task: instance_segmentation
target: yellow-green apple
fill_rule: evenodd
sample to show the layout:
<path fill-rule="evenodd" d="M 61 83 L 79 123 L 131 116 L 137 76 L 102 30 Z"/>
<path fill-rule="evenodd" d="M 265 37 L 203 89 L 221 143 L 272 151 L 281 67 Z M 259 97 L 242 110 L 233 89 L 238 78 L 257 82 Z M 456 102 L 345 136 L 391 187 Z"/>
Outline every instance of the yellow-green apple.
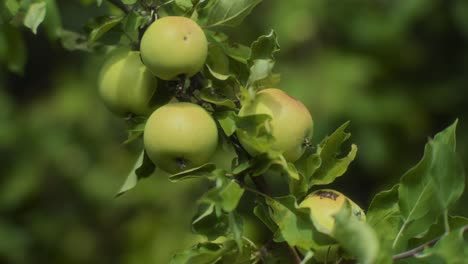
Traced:
<path fill-rule="evenodd" d="M 130 113 L 141 115 L 149 114 L 153 110 L 150 101 L 157 88 L 157 79 L 147 69 L 142 63 L 140 57 L 140 53 L 136 51 L 131 51 L 124 49 L 118 49 L 113 52 L 103 66 L 99 75 L 98 85 L 99 93 L 104 102 L 109 109 L 117 114 L 122 115 Z"/>
<path fill-rule="evenodd" d="M 181 75 L 192 76 L 201 70 L 207 57 L 208 46 L 206 37 L 203 31 L 198 24 L 189 18 L 178 16 L 167 16 L 157 20 L 150 25 L 143 35 L 141 42 L 140 49 L 143 62 L 150 70 L 157 77 L 164 80 L 171 80 L 176 78 Z"/>
<path fill-rule="evenodd" d="M 313 131 L 313 121 L 309 111 L 301 102 L 285 93 L 284 91 L 274 88 L 270 88 L 259 91 L 256 95 L 253 101 L 249 104 L 242 107 L 239 112 L 239 116 L 244 116 L 260 114 L 266 114 L 271 116 L 270 126 L 272 134 L 275 140 L 271 148 L 282 152 L 286 160 L 292 162 L 296 161 L 305 152 L 305 143 L 311 138 Z M 254 155 L 258 155 L 257 150 L 250 146 L 248 139 L 249 136 L 247 132 L 239 130 L 237 134 L 240 142 L 249 154 Z"/>
<path fill-rule="evenodd" d="M 315 191 L 307 196 L 299 205 L 299 207 L 310 208 L 310 215 L 318 231 L 333 236 L 335 222 L 334 215 L 338 213 L 346 200 L 350 202 L 353 216 L 362 221 L 366 221 L 366 216 L 363 210 L 354 202 L 343 194 L 335 190 L 327 189 L 324 189 Z"/>
<path fill-rule="evenodd" d="M 147 121 L 144 131 L 144 146 L 149 158 L 160 168 L 169 173 L 176 173 L 202 165 L 208 162 L 216 150 L 218 143 L 218 133 L 216 123 L 208 112 L 198 105 L 192 103 L 182 102 L 177 103 L 173 103 L 162 106 L 153 112 Z"/>
<path fill-rule="evenodd" d="M 329 235 L 333 237 L 335 222 L 334 215 L 339 212 L 346 200 L 351 204 L 351 211 L 352 217 L 356 217 L 360 221 L 366 221 L 366 216 L 363 210 L 354 202 L 343 194 L 335 190 L 327 189 L 323 189 L 315 191 L 307 196 L 299 205 L 299 207 L 306 208 L 310 208 L 310 215 L 313 222 L 318 231 Z M 320 246 L 314 249 L 314 258 L 321 263 L 329 263 L 337 261 L 339 257 L 340 246 L 337 244 L 328 245 Z"/>

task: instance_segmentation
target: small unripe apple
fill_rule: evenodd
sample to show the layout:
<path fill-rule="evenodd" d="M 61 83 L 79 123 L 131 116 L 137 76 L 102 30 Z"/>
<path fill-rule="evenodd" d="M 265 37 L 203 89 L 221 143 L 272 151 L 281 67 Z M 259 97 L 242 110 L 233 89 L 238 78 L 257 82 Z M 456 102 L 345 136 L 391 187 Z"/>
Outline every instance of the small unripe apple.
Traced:
<path fill-rule="evenodd" d="M 136 51 L 132 51 L 120 49 L 113 52 L 102 68 L 99 75 L 98 85 L 99 93 L 104 102 L 109 109 L 117 114 L 122 115 L 130 113 L 140 115 L 144 115 L 149 113 L 153 110 L 150 101 L 157 88 L 157 79 L 147 69 L 142 63 L 140 57 L 140 53 Z"/>
<path fill-rule="evenodd" d="M 164 80 L 171 80 L 176 78 L 180 75 L 184 75 L 191 77 L 201 70 L 207 57 L 208 45 L 206 37 L 203 31 L 198 24 L 189 18 L 177 16 L 167 16 L 157 20 L 150 25 L 143 35 L 140 48 L 143 62 L 150 70 L 154 75 Z"/>
<path fill-rule="evenodd" d="M 321 232 L 333 236 L 335 222 L 334 215 L 339 212 L 346 200 L 350 202 L 353 216 L 362 221 L 366 221 L 366 216 L 363 210 L 354 202 L 343 194 L 337 191 L 329 189 L 321 189 L 323 190 L 318 190 L 308 195 L 299 205 L 299 207 L 305 207 L 310 208 L 310 215 L 316 227 Z"/>
<path fill-rule="evenodd" d="M 144 131 L 144 146 L 149 158 L 160 168 L 169 173 L 176 173 L 202 165 L 208 162 L 216 150 L 218 143 L 218 133 L 215 121 L 207 111 L 198 105 L 191 103 L 181 102 L 164 105 L 153 112 L 147 121 Z"/>
<path fill-rule="evenodd" d="M 311 139 L 313 128 L 313 123 L 312 118 L 307 108 L 299 101 L 279 89 L 273 88 L 269 88 L 259 91 L 256 95 L 254 101 L 250 104 L 242 107 L 239 112 L 239 116 L 245 116 L 259 114 L 267 114 L 271 116 L 270 128 L 275 141 L 272 147 L 274 150 L 281 151 L 286 160 L 292 162 L 296 161 L 305 152 L 305 142 Z M 249 135 L 243 131 L 238 131 L 237 134 L 240 142 L 249 154 L 253 155 L 257 155 L 256 150 L 249 145 L 247 138 Z"/>
<path fill-rule="evenodd" d="M 257 245 L 262 245 L 268 240 L 269 236 L 269 229 L 256 217 L 252 215 L 245 215 L 242 217 L 243 223 L 243 236 L 253 242 Z"/>

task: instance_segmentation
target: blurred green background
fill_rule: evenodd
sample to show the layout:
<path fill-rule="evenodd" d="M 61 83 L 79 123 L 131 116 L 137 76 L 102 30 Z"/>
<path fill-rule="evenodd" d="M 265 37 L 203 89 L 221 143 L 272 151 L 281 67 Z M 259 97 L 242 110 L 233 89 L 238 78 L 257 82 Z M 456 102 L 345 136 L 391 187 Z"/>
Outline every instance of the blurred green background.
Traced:
<path fill-rule="evenodd" d="M 200 239 L 190 233 L 190 220 L 196 208 L 196 200 L 207 187 L 198 182 L 170 183 L 163 174 L 145 180 L 133 190 L 117 199 L 113 198 L 139 154 L 140 144 L 123 145 L 126 135 L 124 122 L 111 114 L 98 99 L 95 80 L 103 58 L 99 55 L 66 51 L 40 27 L 37 37 L 27 30 L 20 31 L 27 53 L 26 67 L 22 73 L 13 73 L 2 66 L 0 76 L 0 263 L 166 263 L 172 254 Z M 345 193 L 364 207 L 368 207 L 372 195 L 396 183 L 403 172 L 420 160 L 426 140 L 459 117 L 458 150 L 467 165 L 468 158 L 468 2 L 461 0 L 395 0 L 391 1 L 359 0 L 267 0 L 254 10 L 241 27 L 227 30 L 234 41 L 249 45 L 258 35 L 267 33 L 272 27 L 278 34 L 281 50 L 277 58 L 276 71 L 282 74 L 280 87 L 303 101 L 311 111 L 315 122 L 314 143 L 318 143 L 322 138 L 347 120 L 351 120 L 352 141 L 359 146 L 358 156 L 346 175 L 331 186 Z M 108 13 L 108 5 L 97 7 L 93 1 L 57 1 L 64 29 L 79 30 L 93 16 Z M 2 36 L 10 29 L 0 25 L 0 49 L 5 46 Z M 460 205 L 456 212 L 467 217 L 468 209 Z M 468 202 L 466 193 L 462 199 Z"/>

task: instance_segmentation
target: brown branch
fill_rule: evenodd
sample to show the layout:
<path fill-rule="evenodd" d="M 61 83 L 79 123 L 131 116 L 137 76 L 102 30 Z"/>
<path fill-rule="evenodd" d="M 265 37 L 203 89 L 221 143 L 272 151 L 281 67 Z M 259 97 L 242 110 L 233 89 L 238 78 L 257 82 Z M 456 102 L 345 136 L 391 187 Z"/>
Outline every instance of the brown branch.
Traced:
<path fill-rule="evenodd" d="M 251 177 L 257 189 L 262 193 L 268 195 L 266 196 L 270 196 L 271 192 L 262 174 L 259 176 L 255 176 Z M 292 260 L 294 264 L 300 264 L 302 260 L 301 259 L 296 249 L 287 243 L 285 243 L 287 248 L 291 255 Z"/>
<path fill-rule="evenodd" d="M 261 175 L 259 176 L 252 176 L 251 178 L 257 189 L 261 192 L 269 196 L 270 196 L 271 192 L 263 176 Z"/>
<path fill-rule="evenodd" d="M 119 0 L 106 0 L 110 3 L 120 9 L 125 13 L 126 13 L 126 14 L 130 12 L 130 8 L 126 5 L 124 4 Z"/>
<path fill-rule="evenodd" d="M 403 259 L 414 256 L 418 253 L 422 251 L 427 247 L 430 247 L 435 245 L 445 234 L 441 236 L 436 238 L 417 247 L 408 251 L 403 252 L 395 255 L 391 258 L 394 260 L 398 260 Z M 468 230 L 468 225 L 462 228 L 464 232 Z"/>
<path fill-rule="evenodd" d="M 288 244 L 286 243 L 288 249 L 290 253 L 294 264 L 300 264 L 302 261 L 296 249 Z"/>

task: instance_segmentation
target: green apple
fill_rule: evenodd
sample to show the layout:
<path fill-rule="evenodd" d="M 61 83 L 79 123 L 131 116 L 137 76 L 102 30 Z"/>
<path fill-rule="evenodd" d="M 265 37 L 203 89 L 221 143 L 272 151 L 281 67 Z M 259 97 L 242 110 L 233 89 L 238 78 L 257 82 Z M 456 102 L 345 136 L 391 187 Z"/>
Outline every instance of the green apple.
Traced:
<path fill-rule="evenodd" d="M 273 88 L 269 88 L 260 91 L 256 94 L 255 98 L 251 104 L 242 107 L 239 112 L 239 116 L 245 116 L 259 114 L 269 114 L 272 118 L 270 126 L 275 141 L 271 148 L 282 152 L 286 160 L 292 162 L 296 161 L 305 152 L 305 142 L 311 139 L 313 128 L 313 120 L 307 108 L 299 101 L 279 89 Z M 257 155 L 256 150 L 249 145 L 247 138 L 249 135 L 243 131 L 238 131 L 237 134 L 240 142 L 249 154 L 253 155 Z"/>
<path fill-rule="evenodd" d="M 268 239 L 270 234 L 269 230 L 262 221 L 255 216 L 251 215 L 244 215 L 242 216 L 243 222 L 243 236 L 245 237 L 255 244 L 259 246 L 263 245 Z"/>
<path fill-rule="evenodd" d="M 192 103 L 181 102 L 164 105 L 153 112 L 147 121 L 144 131 L 144 146 L 149 158 L 160 168 L 169 173 L 176 173 L 202 165 L 208 162 L 216 150 L 218 143 L 218 130 L 215 122 L 209 113 L 204 109 L 198 105 Z"/>
<path fill-rule="evenodd" d="M 131 51 L 123 49 L 118 49 L 112 53 L 108 60 L 104 64 L 99 75 L 98 85 L 99 93 L 104 102 L 109 109 L 119 115 L 124 115 L 130 113 L 140 115 L 144 115 L 149 113 L 153 110 L 150 101 L 157 88 L 157 79 L 147 69 L 142 63 L 140 57 L 140 53 L 136 51 Z"/>
<path fill-rule="evenodd" d="M 208 54 L 208 45 L 206 37 L 200 26 L 192 20 L 188 18 L 177 16 L 169 16 L 158 19 L 150 25 L 143 35 L 140 48 L 143 62 L 150 70 L 157 77 L 164 80 L 171 80 L 176 78 L 180 75 L 193 76 L 202 69 Z"/>
<path fill-rule="evenodd" d="M 352 210 L 352 214 L 358 219 L 362 221 L 366 221 L 366 216 L 363 210 L 354 202 L 343 194 L 335 190 L 327 189 L 321 189 L 323 190 L 318 190 L 308 195 L 299 205 L 299 207 L 310 208 L 310 215 L 318 231 L 333 236 L 335 222 L 334 215 L 338 213 L 346 200 L 350 202 Z"/>

